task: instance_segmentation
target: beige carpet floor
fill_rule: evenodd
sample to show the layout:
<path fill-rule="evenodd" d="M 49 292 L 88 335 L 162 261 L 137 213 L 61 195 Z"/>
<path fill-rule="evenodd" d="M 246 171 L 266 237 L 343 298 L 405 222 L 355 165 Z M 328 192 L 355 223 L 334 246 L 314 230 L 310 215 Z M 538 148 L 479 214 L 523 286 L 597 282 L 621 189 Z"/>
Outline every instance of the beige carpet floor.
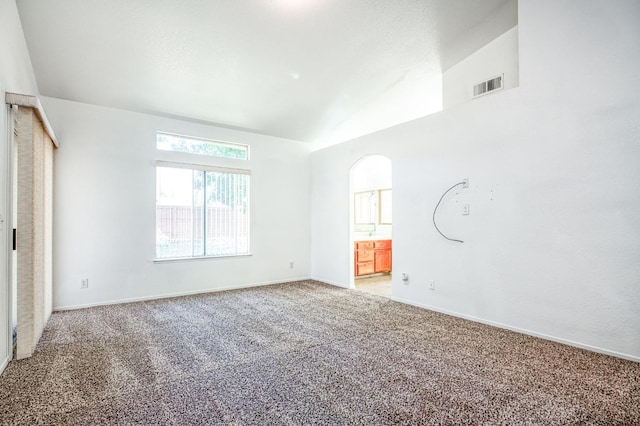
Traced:
<path fill-rule="evenodd" d="M 0 424 L 49 425 L 145 424 L 320 425 L 450 424 L 495 425 L 520 424 L 565 425 L 569 424 L 640 425 L 640 364 L 635 363 L 416 308 L 354 290 L 346 290 L 311 281 L 305 281 L 250 289 L 54 313 L 32 359 L 11 362 L 0 378 Z"/>

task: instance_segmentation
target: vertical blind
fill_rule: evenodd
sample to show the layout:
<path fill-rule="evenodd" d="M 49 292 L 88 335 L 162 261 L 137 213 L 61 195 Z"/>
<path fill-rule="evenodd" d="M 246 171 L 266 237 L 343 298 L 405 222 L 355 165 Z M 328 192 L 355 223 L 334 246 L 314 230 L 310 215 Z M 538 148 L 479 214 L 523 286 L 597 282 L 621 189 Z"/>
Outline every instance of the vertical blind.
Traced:
<path fill-rule="evenodd" d="M 53 155 L 54 142 L 42 121 L 38 112 L 33 108 L 20 106 L 13 114 L 14 126 L 14 143 L 17 149 L 17 235 L 17 358 L 21 359 L 31 356 L 48 320 L 52 310 L 52 202 L 53 198 L 52 185 Z"/>

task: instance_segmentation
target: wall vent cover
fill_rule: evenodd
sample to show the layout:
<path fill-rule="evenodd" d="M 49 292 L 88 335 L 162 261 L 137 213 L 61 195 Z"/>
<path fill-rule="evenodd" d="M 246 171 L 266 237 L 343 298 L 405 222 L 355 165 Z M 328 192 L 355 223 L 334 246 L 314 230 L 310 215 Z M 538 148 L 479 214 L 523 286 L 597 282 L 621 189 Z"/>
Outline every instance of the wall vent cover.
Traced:
<path fill-rule="evenodd" d="M 500 75 L 487 80 L 475 85 L 474 88 L 474 93 L 473 97 L 475 98 L 489 93 L 503 88 L 503 75 Z"/>

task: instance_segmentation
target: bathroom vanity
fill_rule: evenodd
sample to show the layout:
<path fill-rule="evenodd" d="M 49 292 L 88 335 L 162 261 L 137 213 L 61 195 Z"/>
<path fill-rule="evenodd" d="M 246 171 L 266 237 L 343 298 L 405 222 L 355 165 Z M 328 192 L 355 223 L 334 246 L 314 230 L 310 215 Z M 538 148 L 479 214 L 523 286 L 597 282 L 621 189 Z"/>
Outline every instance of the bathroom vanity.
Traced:
<path fill-rule="evenodd" d="M 355 241 L 354 246 L 354 250 L 355 276 L 360 276 L 381 273 L 386 273 L 391 271 L 392 263 L 392 241 L 389 239 L 385 240 L 371 240 Z"/>

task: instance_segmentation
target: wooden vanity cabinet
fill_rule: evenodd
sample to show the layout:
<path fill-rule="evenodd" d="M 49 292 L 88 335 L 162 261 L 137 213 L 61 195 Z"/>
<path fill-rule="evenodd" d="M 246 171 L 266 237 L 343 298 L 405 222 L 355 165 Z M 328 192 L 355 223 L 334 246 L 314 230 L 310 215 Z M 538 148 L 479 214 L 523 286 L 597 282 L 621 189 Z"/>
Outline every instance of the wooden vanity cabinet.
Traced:
<path fill-rule="evenodd" d="M 359 276 L 377 273 L 391 272 L 392 262 L 392 247 L 391 240 L 375 240 L 371 241 L 356 241 L 354 249 L 355 275 Z"/>
<path fill-rule="evenodd" d="M 375 257 L 375 273 L 391 272 L 392 263 L 392 257 L 391 240 L 384 240 L 382 241 L 376 241 L 374 245 Z"/>
<path fill-rule="evenodd" d="M 357 276 L 371 274 L 375 273 L 375 260 L 374 241 L 359 241 L 355 243 L 355 251 L 354 255 L 355 267 L 355 275 Z"/>

